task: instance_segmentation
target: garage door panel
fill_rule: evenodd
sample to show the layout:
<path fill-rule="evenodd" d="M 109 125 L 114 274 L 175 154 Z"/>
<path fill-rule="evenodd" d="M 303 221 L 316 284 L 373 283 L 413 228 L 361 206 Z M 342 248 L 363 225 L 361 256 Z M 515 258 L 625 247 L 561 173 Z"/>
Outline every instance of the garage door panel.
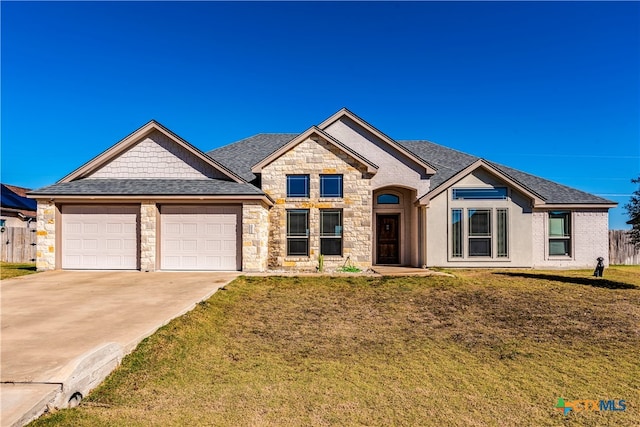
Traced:
<path fill-rule="evenodd" d="M 205 206 L 161 206 L 161 268 L 175 270 L 237 270 L 239 258 L 237 251 L 239 247 L 238 225 L 241 207 Z"/>
<path fill-rule="evenodd" d="M 73 205 L 62 207 L 62 268 L 73 269 L 136 269 L 138 265 L 138 236 L 139 206 L 89 206 Z"/>

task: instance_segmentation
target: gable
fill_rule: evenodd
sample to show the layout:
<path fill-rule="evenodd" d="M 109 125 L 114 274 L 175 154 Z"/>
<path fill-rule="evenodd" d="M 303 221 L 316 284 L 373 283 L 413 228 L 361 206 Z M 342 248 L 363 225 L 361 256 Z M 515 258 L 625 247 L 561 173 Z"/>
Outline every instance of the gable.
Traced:
<path fill-rule="evenodd" d="M 327 125 L 324 131 L 335 138 L 354 151 L 360 153 L 366 153 L 367 158 L 379 166 L 379 171 L 373 179 L 371 184 L 373 189 L 389 186 L 401 186 L 416 189 L 418 194 L 425 194 L 429 189 L 429 176 L 436 171 L 429 167 L 423 162 L 403 151 L 349 117 L 343 116 Z"/>
<path fill-rule="evenodd" d="M 142 140 L 132 146 L 127 150 L 87 176 L 89 178 L 134 179 L 169 178 L 200 179 L 208 178 L 225 179 L 225 175 L 197 156 L 183 147 L 177 144 L 158 131 L 153 131 Z"/>
<path fill-rule="evenodd" d="M 151 121 L 110 148 L 60 180 L 59 184 L 81 179 L 221 179 L 245 183 L 243 179 L 155 121 Z"/>
<path fill-rule="evenodd" d="M 296 137 L 263 159 L 251 168 L 253 173 L 261 173 L 262 169 L 266 167 L 302 143 L 309 140 L 317 142 L 323 141 L 338 150 L 344 155 L 349 157 L 366 168 L 369 173 L 376 173 L 378 166 L 360 154 L 315 126 L 314 126 Z M 292 165 L 292 170 L 295 170 L 295 165 Z"/>

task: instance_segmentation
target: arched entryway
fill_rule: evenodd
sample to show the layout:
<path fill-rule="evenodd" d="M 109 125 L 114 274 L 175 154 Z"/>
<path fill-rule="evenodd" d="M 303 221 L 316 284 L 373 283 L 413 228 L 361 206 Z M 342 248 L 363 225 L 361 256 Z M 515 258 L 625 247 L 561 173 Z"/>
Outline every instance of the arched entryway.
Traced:
<path fill-rule="evenodd" d="M 415 190 L 395 186 L 381 188 L 374 191 L 373 198 L 373 216 L 372 220 L 373 228 L 373 263 L 379 265 L 412 265 L 417 257 L 417 208 L 413 207 L 416 196 Z"/>

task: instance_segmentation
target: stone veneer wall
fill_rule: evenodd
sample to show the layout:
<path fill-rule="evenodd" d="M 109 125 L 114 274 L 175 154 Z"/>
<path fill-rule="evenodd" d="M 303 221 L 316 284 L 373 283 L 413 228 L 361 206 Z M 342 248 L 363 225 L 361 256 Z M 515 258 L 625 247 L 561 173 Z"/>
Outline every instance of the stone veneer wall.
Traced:
<path fill-rule="evenodd" d="M 140 267 L 141 271 L 155 271 L 157 263 L 157 223 L 159 215 L 157 206 L 154 201 L 143 201 L 141 204 L 140 219 Z"/>
<path fill-rule="evenodd" d="M 349 256 L 352 263 L 362 268 L 370 268 L 372 261 L 372 204 L 371 177 L 364 166 L 322 139 L 317 140 L 307 139 L 281 156 L 262 170 L 262 188 L 275 202 L 275 206 L 269 211 L 269 248 L 268 267 L 273 268 L 281 268 L 299 270 L 314 270 L 318 265 L 320 242 L 320 209 L 343 209 L 343 256 L 325 256 L 324 261 L 325 268 L 329 270 L 342 266 Z M 309 257 L 290 257 L 286 255 L 286 209 L 309 209 Z M 310 198 L 286 198 L 286 178 L 287 174 L 310 174 Z M 319 174 L 343 174 L 343 198 L 320 198 Z"/>
<path fill-rule="evenodd" d="M 594 268 L 597 262 L 596 258 L 602 256 L 605 260 L 605 265 L 608 265 L 609 252 L 608 229 L 608 209 L 599 209 L 583 210 L 572 210 L 572 257 L 549 257 L 547 246 L 547 231 L 548 211 L 534 211 L 533 216 L 533 267 L 582 268 Z"/>
<path fill-rule="evenodd" d="M 101 178 L 120 179 L 141 178 L 156 179 L 167 178 L 190 179 L 220 178 L 229 179 L 217 170 L 158 131 L 154 131 L 146 138 L 92 174 L 89 178 Z"/>
<path fill-rule="evenodd" d="M 39 200 L 37 204 L 37 235 L 36 258 L 36 266 L 38 271 L 55 270 L 55 262 L 56 220 L 56 208 L 54 203 L 41 201 Z"/>
<path fill-rule="evenodd" d="M 244 202 L 242 210 L 242 271 L 248 272 L 263 271 L 267 270 L 269 230 L 269 210 L 262 202 Z"/>

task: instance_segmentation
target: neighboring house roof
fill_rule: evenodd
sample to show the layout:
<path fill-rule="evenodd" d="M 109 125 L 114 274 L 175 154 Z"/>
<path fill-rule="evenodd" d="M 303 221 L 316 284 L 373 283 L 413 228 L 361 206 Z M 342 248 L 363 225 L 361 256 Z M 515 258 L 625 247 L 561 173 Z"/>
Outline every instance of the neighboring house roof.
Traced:
<path fill-rule="evenodd" d="M 264 192 L 249 183 L 240 183 L 217 179 L 84 179 L 70 182 L 61 182 L 37 190 L 30 193 L 31 196 L 87 196 L 91 195 L 100 196 L 142 196 L 147 195 L 160 196 L 197 196 L 220 195 L 228 196 L 237 195 L 247 196 L 256 195 L 264 196 Z"/>
<path fill-rule="evenodd" d="M 14 212 L 26 217 L 36 217 L 37 201 L 27 198 L 26 195 L 29 189 L 5 184 L 0 184 L 0 205 L 3 212 Z"/>

